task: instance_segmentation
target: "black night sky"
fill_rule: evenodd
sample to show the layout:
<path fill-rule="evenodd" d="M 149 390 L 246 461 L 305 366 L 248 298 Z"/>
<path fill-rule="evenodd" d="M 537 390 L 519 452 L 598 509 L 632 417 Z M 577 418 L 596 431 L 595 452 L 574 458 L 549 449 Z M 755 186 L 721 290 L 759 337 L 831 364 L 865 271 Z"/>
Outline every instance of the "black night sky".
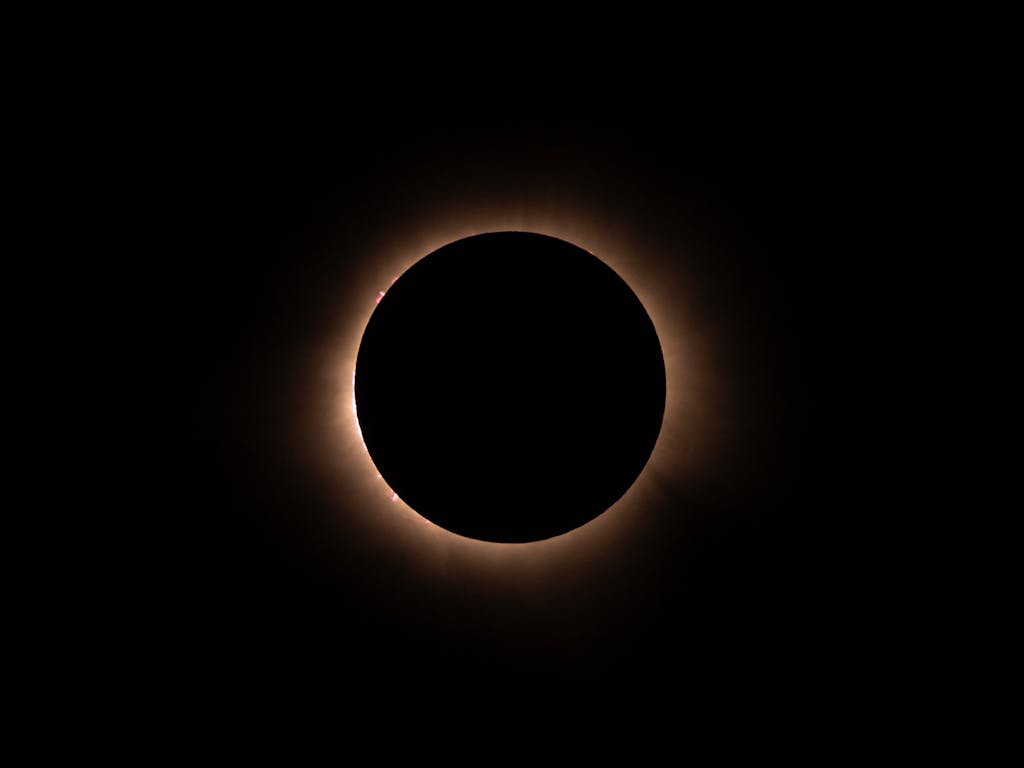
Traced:
<path fill-rule="evenodd" d="M 392 8 L 322 19 L 163 17 L 145 14 L 100 24 L 71 48 L 64 129 L 77 159 L 68 189 L 81 246 L 54 263 L 61 282 L 61 384 L 50 400 L 57 424 L 42 438 L 68 470 L 45 492 L 74 517 L 76 557 L 63 586 L 73 605 L 61 655 L 60 738 L 72 748 L 136 761 L 253 758 L 295 765 L 327 758 L 358 764 L 698 763 L 775 755 L 821 764 L 921 754 L 942 745 L 941 562 L 934 549 L 941 473 L 929 459 L 938 400 L 932 371 L 946 326 L 934 288 L 950 257 L 951 97 L 958 71 L 947 19 L 789 12 L 711 19 L 702 14 L 589 9 L 574 15 L 518 5 L 449 15 Z M 342 524 L 353 502 L 313 481 L 295 441 L 295 424 L 309 416 L 308 372 L 332 334 L 337 301 L 352 301 L 343 279 L 384 233 L 397 232 L 436 199 L 506 203 L 561 195 L 683 260 L 700 329 L 731 399 L 718 424 L 728 447 L 699 478 L 673 481 L 636 535 L 587 576 L 498 595 L 484 579 L 425 583 Z"/>

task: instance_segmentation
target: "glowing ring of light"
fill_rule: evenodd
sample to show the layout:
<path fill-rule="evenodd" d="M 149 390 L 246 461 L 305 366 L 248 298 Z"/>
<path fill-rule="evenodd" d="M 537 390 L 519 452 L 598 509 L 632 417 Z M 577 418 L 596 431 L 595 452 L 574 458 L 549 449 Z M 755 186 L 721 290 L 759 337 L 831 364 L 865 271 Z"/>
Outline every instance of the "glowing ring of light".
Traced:
<path fill-rule="evenodd" d="M 329 412 L 329 418 L 320 418 L 315 455 L 324 480 L 345 504 L 347 535 L 365 536 L 373 550 L 422 575 L 451 576 L 472 572 L 477 580 L 488 578 L 494 583 L 538 584 L 555 570 L 578 575 L 592 563 L 600 562 L 606 548 L 626 542 L 645 517 L 643 513 L 669 490 L 701 471 L 715 451 L 714 427 L 721 411 L 708 341 L 697 329 L 687 308 L 696 291 L 685 272 L 685 249 L 694 244 L 678 243 L 670 253 L 624 225 L 617 226 L 603 211 L 580 204 L 576 208 L 522 205 L 512 214 L 505 205 L 455 205 L 451 210 L 439 203 L 421 208 L 420 219 L 387 236 L 363 256 L 345 255 L 356 266 L 347 277 L 343 307 L 318 372 L 318 386 L 329 403 L 315 413 Z M 510 230 L 529 231 L 553 236 L 587 249 L 614 269 L 639 297 L 652 320 L 661 341 L 666 369 L 667 392 L 663 426 L 651 457 L 635 483 L 616 504 L 588 524 L 552 539 L 522 544 L 484 542 L 460 536 L 435 525 L 406 505 L 384 484 L 363 443 L 356 418 L 353 382 L 356 356 L 364 328 L 378 301 L 393 281 L 421 258 L 448 243 L 479 233 Z"/>

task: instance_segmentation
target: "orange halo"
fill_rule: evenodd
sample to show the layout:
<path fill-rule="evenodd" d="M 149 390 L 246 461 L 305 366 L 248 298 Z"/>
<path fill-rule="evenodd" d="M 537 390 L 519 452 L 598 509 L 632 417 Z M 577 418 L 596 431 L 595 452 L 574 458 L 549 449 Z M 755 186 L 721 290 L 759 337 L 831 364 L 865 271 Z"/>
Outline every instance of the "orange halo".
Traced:
<path fill-rule="evenodd" d="M 469 573 L 494 582 L 537 583 L 555 570 L 577 575 L 602 559 L 603 550 L 630 537 L 642 523 L 644 510 L 657 502 L 660 495 L 700 471 L 713 451 L 712 427 L 720 416 L 708 351 L 687 311 L 694 288 L 685 274 L 683 252 L 667 253 L 627 228 L 610 222 L 595 209 L 523 205 L 513 214 L 504 205 L 445 206 L 435 203 L 403 231 L 386 235 L 363 258 L 349 260 L 357 265 L 346 277 L 346 296 L 319 373 L 319 386 L 331 403 L 325 406 L 331 417 L 318 423 L 314 458 L 324 477 L 344 504 L 348 535 L 367 536 L 368 546 L 423 576 L 452 576 Z M 627 283 L 646 307 L 660 338 L 666 369 L 666 406 L 661 432 L 646 467 L 626 494 L 607 511 L 582 527 L 551 539 L 523 544 L 492 543 L 466 538 L 435 525 L 411 509 L 386 486 L 363 444 L 355 411 L 353 379 L 358 348 L 368 319 L 387 287 L 418 260 L 446 244 L 478 233 L 512 230 L 529 231 L 554 236 L 586 249 L 613 268 Z"/>

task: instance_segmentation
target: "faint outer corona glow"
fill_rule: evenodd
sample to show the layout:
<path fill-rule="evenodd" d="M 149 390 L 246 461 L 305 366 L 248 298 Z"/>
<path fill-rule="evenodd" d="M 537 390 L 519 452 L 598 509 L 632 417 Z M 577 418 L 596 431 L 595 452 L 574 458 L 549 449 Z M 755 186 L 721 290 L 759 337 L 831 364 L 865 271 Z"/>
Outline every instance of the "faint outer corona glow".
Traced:
<path fill-rule="evenodd" d="M 453 577 L 471 572 L 476 579 L 538 584 L 556 571 L 576 575 L 602 558 L 602 552 L 630 539 L 644 524 L 645 515 L 667 492 L 700 471 L 714 449 L 711 438 L 722 405 L 716 400 L 706 343 L 694 332 L 687 309 L 692 290 L 680 264 L 685 264 L 685 252 L 658 250 L 639 233 L 624 226 L 618 231 L 600 211 L 553 211 L 545 205 L 534 211 L 469 210 L 456 204 L 450 211 L 423 211 L 421 227 L 415 220 L 400 233 L 389 233 L 357 259 L 347 255 L 348 261 L 360 265 L 346 275 L 333 336 L 322 353 L 318 387 L 333 404 L 324 404 L 331 417 L 317 421 L 314 460 L 339 501 L 339 522 L 347 536 L 359 535 L 397 563 L 426 575 Z M 405 504 L 383 481 L 364 444 L 357 419 L 354 386 L 356 355 L 369 317 L 391 284 L 416 262 L 447 243 L 480 233 L 513 230 L 534 232 L 559 238 L 589 251 L 617 272 L 643 303 L 658 333 L 665 364 L 667 392 L 662 428 L 651 457 L 635 483 L 616 504 L 584 526 L 547 540 L 520 544 L 486 542 L 462 537 L 431 523 Z"/>

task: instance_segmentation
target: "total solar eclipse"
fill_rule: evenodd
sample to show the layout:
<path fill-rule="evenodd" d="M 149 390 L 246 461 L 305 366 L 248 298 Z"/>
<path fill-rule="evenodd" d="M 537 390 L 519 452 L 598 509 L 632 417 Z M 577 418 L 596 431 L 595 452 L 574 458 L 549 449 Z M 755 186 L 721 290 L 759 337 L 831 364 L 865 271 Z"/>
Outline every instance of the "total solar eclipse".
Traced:
<path fill-rule="evenodd" d="M 357 355 L 354 386 L 358 424 L 365 446 L 386 484 L 418 514 L 453 533 L 479 540 L 508 543 L 537 541 L 566 533 L 596 518 L 624 495 L 643 470 L 656 443 L 664 414 L 666 390 L 665 364 L 655 327 L 639 299 L 614 270 L 588 251 L 554 237 L 525 232 L 495 232 L 467 237 L 442 247 L 415 263 L 383 294 L 364 331 Z"/>

